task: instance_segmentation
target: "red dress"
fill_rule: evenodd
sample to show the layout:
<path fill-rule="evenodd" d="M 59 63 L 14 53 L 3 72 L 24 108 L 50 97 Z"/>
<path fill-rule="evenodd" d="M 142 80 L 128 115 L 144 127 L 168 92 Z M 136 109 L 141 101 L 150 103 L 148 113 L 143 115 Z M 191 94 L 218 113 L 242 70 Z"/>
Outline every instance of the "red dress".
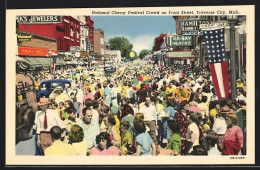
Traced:
<path fill-rule="evenodd" d="M 187 117 L 183 115 L 184 114 L 180 111 L 177 111 L 175 114 L 174 118 L 179 125 L 180 129 L 180 134 L 181 138 L 186 138 L 187 131 L 189 123 Z M 186 141 L 187 140 L 181 140 L 181 150 L 182 154 L 185 148 L 186 142 Z"/>

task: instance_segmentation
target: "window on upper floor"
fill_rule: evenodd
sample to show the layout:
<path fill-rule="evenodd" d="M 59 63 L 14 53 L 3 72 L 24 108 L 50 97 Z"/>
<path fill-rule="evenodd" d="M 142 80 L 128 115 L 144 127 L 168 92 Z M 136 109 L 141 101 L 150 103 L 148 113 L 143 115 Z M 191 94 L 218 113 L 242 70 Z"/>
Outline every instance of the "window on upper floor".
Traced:
<path fill-rule="evenodd" d="M 71 30 L 70 35 L 73 36 L 74 34 L 73 28 L 71 26 Z"/>
<path fill-rule="evenodd" d="M 79 37 L 79 31 L 77 29 L 76 35 L 78 39 Z"/>

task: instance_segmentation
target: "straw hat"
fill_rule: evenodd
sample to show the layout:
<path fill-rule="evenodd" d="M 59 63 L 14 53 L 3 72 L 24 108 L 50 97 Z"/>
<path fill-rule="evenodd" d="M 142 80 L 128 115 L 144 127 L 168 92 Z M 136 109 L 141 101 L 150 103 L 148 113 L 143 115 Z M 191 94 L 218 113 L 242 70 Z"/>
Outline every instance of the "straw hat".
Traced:
<path fill-rule="evenodd" d="M 37 104 L 38 106 L 47 105 L 45 104 L 50 104 L 51 102 L 50 103 L 49 98 L 40 98 L 40 100 Z"/>

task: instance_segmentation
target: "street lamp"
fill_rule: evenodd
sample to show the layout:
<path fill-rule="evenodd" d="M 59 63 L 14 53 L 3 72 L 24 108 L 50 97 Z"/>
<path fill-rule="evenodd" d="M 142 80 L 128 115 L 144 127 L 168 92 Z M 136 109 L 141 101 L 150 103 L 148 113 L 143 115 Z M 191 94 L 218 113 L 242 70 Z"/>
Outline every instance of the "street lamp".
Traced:
<path fill-rule="evenodd" d="M 50 75 L 52 72 L 52 60 L 51 62 L 52 56 L 52 49 L 49 49 L 50 59 Z"/>
<path fill-rule="evenodd" d="M 228 15 L 227 18 L 230 28 L 230 50 L 231 66 L 231 83 L 231 98 L 233 101 L 236 97 L 236 74 L 235 51 L 235 26 L 237 22 L 237 15 Z"/>

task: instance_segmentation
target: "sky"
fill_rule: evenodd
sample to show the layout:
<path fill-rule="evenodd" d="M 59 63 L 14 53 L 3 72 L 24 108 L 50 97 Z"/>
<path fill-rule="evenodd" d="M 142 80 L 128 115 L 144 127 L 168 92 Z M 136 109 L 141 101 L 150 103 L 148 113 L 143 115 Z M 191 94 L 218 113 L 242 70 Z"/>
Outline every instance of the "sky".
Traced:
<path fill-rule="evenodd" d="M 154 38 L 160 36 L 161 33 L 176 33 L 176 27 L 174 18 L 171 16 L 90 16 L 91 20 L 94 21 L 94 29 L 102 29 L 104 32 L 104 38 L 107 43 L 110 37 L 111 38 L 118 36 L 123 36 L 127 38 L 133 45 L 133 51 L 137 52 L 138 55 L 141 50 L 145 49 L 149 50 L 153 48 Z"/>

